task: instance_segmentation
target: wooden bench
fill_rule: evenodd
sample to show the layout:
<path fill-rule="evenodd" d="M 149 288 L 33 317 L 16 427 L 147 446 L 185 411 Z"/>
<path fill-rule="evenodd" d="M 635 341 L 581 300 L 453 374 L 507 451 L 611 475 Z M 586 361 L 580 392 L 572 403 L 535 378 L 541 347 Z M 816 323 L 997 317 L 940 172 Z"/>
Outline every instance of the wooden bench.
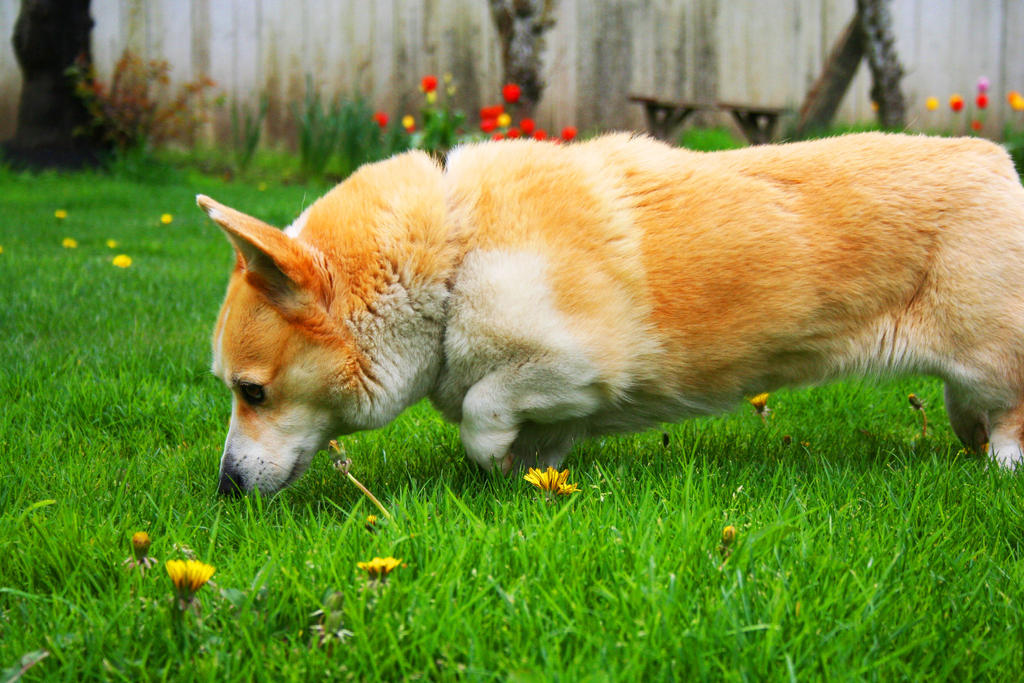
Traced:
<path fill-rule="evenodd" d="M 726 111 L 731 114 L 750 143 L 756 145 L 770 142 L 774 136 L 780 116 L 789 110 L 782 108 L 743 104 L 718 101 L 712 102 L 671 101 L 652 97 L 634 95 L 629 96 L 629 100 L 644 106 L 648 129 L 652 134 L 660 139 L 668 141 L 675 128 L 679 126 L 695 111 Z"/>

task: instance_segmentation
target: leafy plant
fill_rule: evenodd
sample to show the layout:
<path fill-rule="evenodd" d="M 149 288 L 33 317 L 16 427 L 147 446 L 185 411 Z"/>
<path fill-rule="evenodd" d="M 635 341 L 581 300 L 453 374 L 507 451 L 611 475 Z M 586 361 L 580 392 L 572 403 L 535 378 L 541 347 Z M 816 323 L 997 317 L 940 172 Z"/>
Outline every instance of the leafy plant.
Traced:
<path fill-rule="evenodd" d="M 269 99 L 265 93 L 260 98 L 256 111 L 241 108 L 237 102 L 233 104 L 231 114 L 233 152 L 236 170 L 243 173 L 251 162 L 259 143 L 262 131 L 262 126 L 269 107 Z"/>
<path fill-rule="evenodd" d="M 327 104 L 322 103 L 319 93 L 314 90 L 311 76 L 306 77 L 306 93 L 301 106 L 293 106 L 293 112 L 298 125 L 300 166 L 303 175 L 308 178 L 322 176 L 328 162 L 338 147 L 344 125 L 341 104 L 336 100 Z"/>
<path fill-rule="evenodd" d="M 341 106 L 342 131 L 338 150 L 341 176 L 346 177 L 356 170 L 361 165 L 387 158 L 392 155 L 410 148 L 412 139 L 401 127 L 393 125 L 387 126 L 387 116 L 380 112 L 374 113 L 364 98 L 359 94 L 351 99 L 344 101 Z"/>
<path fill-rule="evenodd" d="M 443 96 L 438 92 L 438 78 L 429 74 L 422 79 L 420 88 L 425 96 L 424 105 L 421 111 L 422 129 L 415 137 L 414 145 L 440 159 L 460 141 L 460 129 L 467 119 L 465 113 L 453 107 L 451 96 L 455 90 L 451 88 L 444 89 Z"/>
<path fill-rule="evenodd" d="M 67 72 L 73 80 L 76 94 L 82 99 L 91 119 L 87 129 L 80 134 L 93 134 L 122 151 L 133 148 L 150 149 L 173 139 L 191 138 L 205 119 L 203 112 L 206 92 L 216 84 L 206 77 L 182 84 L 172 95 L 169 76 L 170 66 L 166 60 L 144 60 L 130 50 L 125 50 L 115 65 L 109 86 L 98 79 L 93 68 L 80 62 Z"/>

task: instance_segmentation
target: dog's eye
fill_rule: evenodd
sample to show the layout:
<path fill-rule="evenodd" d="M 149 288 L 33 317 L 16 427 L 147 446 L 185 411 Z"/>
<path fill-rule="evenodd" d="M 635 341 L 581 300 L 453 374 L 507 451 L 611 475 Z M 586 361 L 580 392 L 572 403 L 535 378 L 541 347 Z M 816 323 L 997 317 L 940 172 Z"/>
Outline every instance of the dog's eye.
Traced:
<path fill-rule="evenodd" d="M 258 384 L 245 382 L 241 382 L 238 386 L 241 394 L 244 400 L 251 405 L 258 405 L 264 400 L 265 396 L 264 387 Z"/>

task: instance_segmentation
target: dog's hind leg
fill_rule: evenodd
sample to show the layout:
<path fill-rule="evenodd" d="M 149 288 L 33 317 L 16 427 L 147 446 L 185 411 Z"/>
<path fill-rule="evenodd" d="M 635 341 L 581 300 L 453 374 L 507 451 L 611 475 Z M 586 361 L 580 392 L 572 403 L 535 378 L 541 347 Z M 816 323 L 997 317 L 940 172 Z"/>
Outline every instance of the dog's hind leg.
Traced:
<path fill-rule="evenodd" d="M 954 432 L 966 448 L 979 452 L 984 451 L 988 446 L 990 439 L 990 427 L 988 413 L 978 408 L 965 398 L 965 393 L 962 388 L 947 381 L 945 385 L 944 395 L 947 414 Z"/>

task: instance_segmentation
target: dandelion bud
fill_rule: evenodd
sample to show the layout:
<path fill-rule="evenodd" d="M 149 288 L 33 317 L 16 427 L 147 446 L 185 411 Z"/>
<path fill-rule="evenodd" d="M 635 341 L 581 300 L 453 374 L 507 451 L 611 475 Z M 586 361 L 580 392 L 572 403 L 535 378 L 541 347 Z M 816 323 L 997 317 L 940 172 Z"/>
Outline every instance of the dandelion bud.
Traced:
<path fill-rule="evenodd" d="M 136 562 L 143 562 L 148 555 L 148 551 L 151 545 L 151 540 L 147 532 L 140 531 L 133 534 L 131 541 L 134 555 Z"/>
<path fill-rule="evenodd" d="M 924 406 L 920 399 L 914 393 L 908 394 L 908 401 L 912 407 L 916 410 L 921 410 Z"/>
<path fill-rule="evenodd" d="M 730 545 L 734 542 L 737 533 L 736 528 L 732 525 L 728 525 L 723 529 L 722 534 L 722 544 L 726 546 Z"/>

